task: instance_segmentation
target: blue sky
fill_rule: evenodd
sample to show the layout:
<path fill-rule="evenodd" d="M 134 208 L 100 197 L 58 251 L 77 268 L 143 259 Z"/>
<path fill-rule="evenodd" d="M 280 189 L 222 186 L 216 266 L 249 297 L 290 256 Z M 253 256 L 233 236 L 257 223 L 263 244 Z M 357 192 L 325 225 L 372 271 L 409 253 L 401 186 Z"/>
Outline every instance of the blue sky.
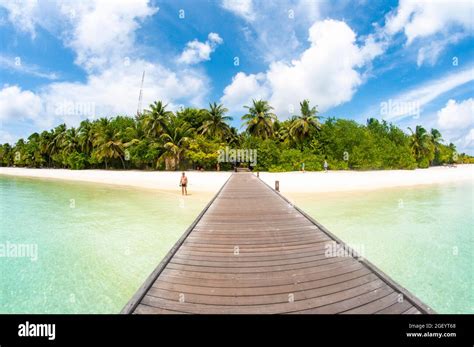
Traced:
<path fill-rule="evenodd" d="M 212 101 L 224 103 L 234 118 L 233 125 L 240 127 L 240 118 L 252 98 L 267 98 L 281 120 L 298 112 L 298 102 L 306 98 L 318 107 L 323 117 L 342 117 L 364 122 L 370 116 L 396 123 L 405 130 L 417 124 L 440 129 L 446 141 L 455 143 L 459 150 L 474 154 L 474 123 L 473 104 L 474 84 L 473 5 L 468 1 L 329 1 L 283 0 L 273 2 L 261 0 L 169 1 L 124 0 L 50 1 L 0 1 L 0 142 L 12 142 L 33 132 L 45 130 L 64 122 L 73 127 L 83 119 L 136 113 L 141 76 L 144 70 L 143 108 L 156 99 L 164 100 L 173 111 L 183 106 L 205 107 Z"/>

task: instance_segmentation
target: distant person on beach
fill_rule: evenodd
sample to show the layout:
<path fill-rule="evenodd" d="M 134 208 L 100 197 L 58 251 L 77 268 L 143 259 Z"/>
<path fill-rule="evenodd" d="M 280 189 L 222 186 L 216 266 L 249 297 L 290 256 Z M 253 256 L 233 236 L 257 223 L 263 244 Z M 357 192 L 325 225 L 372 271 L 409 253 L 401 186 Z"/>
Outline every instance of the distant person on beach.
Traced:
<path fill-rule="evenodd" d="M 303 161 L 301 170 L 304 174 L 305 170 L 305 164 Z"/>
<path fill-rule="evenodd" d="M 324 167 L 325 172 L 329 171 L 328 170 L 328 164 L 326 160 L 325 160 L 323 165 Z"/>
<path fill-rule="evenodd" d="M 182 195 L 187 195 L 187 187 L 188 179 L 185 174 L 185 172 L 183 172 L 180 181 L 180 185 L 182 189 Z"/>

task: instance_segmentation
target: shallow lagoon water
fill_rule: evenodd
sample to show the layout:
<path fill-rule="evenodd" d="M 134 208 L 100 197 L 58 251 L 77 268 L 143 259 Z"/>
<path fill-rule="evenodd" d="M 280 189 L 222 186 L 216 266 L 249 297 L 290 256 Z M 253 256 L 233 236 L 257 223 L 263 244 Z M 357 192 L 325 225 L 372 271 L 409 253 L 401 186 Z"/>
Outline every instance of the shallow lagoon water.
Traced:
<path fill-rule="evenodd" d="M 103 185 L 52 180 L 0 177 L 0 244 L 9 249 L 9 256 L 0 257 L 0 313 L 118 313 L 121 309 L 209 201 L 213 194 L 199 193 L 182 198 L 179 192 L 153 191 Z M 14 256 L 13 249 L 32 245 L 29 251 L 25 247 L 22 256 Z"/>
<path fill-rule="evenodd" d="M 439 313 L 474 313 L 474 186 L 471 181 L 453 184 L 431 185 L 358 192 L 306 194 L 288 194 L 291 200 L 349 245 L 362 252 L 367 259 Z"/>

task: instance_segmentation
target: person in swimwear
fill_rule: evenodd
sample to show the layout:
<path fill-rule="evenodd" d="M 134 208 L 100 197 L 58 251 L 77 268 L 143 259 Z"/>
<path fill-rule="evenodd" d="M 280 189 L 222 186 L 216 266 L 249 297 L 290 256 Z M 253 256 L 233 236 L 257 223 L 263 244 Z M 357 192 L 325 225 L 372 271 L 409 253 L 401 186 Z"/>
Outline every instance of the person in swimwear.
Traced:
<path fill-rule="evenodd" d="M 185 172 L 183 172 L 180 181 L 180 185 L 182 189 L 182 195 L 187 195 L 187 186 L 188 180 L 185 174 Z"/>

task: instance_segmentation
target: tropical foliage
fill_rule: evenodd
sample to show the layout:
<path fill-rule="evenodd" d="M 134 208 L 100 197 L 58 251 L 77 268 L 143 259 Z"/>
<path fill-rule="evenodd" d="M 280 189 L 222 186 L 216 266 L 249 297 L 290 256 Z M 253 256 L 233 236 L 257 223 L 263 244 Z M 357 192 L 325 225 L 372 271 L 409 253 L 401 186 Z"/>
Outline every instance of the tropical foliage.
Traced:
<path fill-rule="evenodd" d="M 211 103 L 208 109 L 185 108 L 173 113 L 160 101 L 154 102 L 143 113 L 134 117 L 122 116 L 82 121 L 77 128 L 62 124 L 49 131 L 31 134 L 26 140 L 20 138 L 15 145 L 7 144 L 0 145 L 0 165 L 5 166 L 83 169 L 92 168 L 115 169 L 170 170 L 198 168 L 214 171 L 218 166 L 219 151 L 226 148 L 257 149 L 257 165 L 252 169 L 259 170 L 282 171 L 301 170 L 303 163 L 306 170 L 322 170 L 323 162 L 327 161 L 330 169 L 353 169 L 358 170 L 381 169 L 410 169 L 457 163 L 474 163 L 474 158 L 464 154 L 457 154 L 454 144 L 444 144 L 440 131 L 435 129 L 428 130 L 418 125 L 407 133 L 395 125 L 371 117 L 364 126 L 352 120 L 329 118 L 322 122 L 317 109 L 307 99 L 300 102 L 300 113 L 280 122 L 268 102 L 263 100 L 253 100 L 252 105 L 246 106 L 247 113 L 242 116 L 242 133 L 228 123 L 232 120 L 223 104 Z M 220 169 L 231 169 L 234 163 L 220 163 Z"/>

